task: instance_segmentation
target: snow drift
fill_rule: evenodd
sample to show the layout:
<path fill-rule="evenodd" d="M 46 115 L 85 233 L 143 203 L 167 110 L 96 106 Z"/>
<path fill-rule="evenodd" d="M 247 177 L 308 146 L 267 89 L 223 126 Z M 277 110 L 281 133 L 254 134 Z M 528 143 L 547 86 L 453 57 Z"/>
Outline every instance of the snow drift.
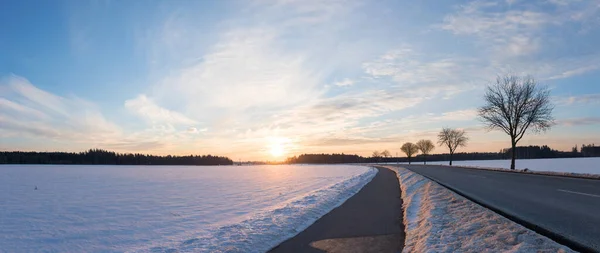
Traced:
<path fill-rule="evenodd" d="M 397 172 L 402 191 L 404 214 L 404 221 L 406 228 L 406 238 L 404 252 L 575 252 L 570 249 L 530 230 L 468 200 L 463 197 L 420 175 L 404 168 L 387 167 Z"/>
<path fill-rule="evenodd" d="M 516 171 L 523 172 L 524 168 L 528 170 L 527 173 L 564 176 L 590 178 L 600 178 L 600 171 L 597 166 L 600 162 L 600 158 L 596 157 L 581 157 L 579 158 L 558 158 L 536 159 L 517 159 L 516 164 Z M 465 161 L 453 161 L 454 166 L 483 169 L 490 169 L 516 172 L 511 170 L 510 169 L 510 160 L 469 160 Z M 448 165 L 449 161 L 433 161 L 427 163 L 431 165 Z"/>

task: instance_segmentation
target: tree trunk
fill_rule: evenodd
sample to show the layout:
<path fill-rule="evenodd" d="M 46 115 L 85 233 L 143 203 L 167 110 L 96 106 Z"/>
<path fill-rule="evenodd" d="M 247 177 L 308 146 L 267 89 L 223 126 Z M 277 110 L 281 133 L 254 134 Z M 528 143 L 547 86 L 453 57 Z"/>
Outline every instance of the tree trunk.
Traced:
<path fill-rule="evenodd" d="M 511 164 L 511 170 L 515 170 L 515 166 L 516 152 L 516 143 L 513 139 L 513 141 L 511 141 L 512 145 Z"/>
<path fill-rule="evenodd" d="M 409 155 L 408 158 L 409 166 L 411 163 L 411 157 Z"/>
<path fill-rule="evenodd" d="M 453 152 L 450 152 L 450 161 L 449 165 L 452 166 L 452 164 Z"/>
<path fill-rule="evenodd" d="M 424 165 L 426 165 L 427 158 L 426 155 L 423 155 L 424 159 Z"/>

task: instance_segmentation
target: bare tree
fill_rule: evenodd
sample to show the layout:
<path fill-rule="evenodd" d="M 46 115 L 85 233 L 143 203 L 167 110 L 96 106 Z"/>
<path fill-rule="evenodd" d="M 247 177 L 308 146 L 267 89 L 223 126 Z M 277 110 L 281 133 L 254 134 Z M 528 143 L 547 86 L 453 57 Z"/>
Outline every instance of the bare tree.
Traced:
<path fill-rule="evenodd" d="M 402 151 L 406 154 L 408 158 L 409 164 L 411 164 L 411 160 L 412 156 L 418 153 L 419 149 L 416 144 L 410 143 L 412 142 L 408 142 L 404 144 L 403 144 L 401 148 Z"/>
<path fill-rule="evenodd" d="M 513 75 L 506 75 L 508 76 L 498 77 L 495 84 L 488 86 L 484 98 L 486 104 L 478 109 L 478 115 L 481 120 L 486 123 L 489 130 L 500 129 L 510 136 L 512 150 L 511 169 L 515 170 L 516 146 L 523 137 L 529 128 L 536 133 L 548 131 L 554 124 L 554 119 L 552 115 L 554 107 L 550 100 L 550 92 L 548 87 L 539 85 L 531 76 L 522 77 Z"/>
<path fill-rule="evenodd" d="M 372 156 L 373 158 L 377 158 L 381 157 L 381 153 L 378 151 L 373 151 Z"/>
<path fill-rule="evenodd" d="M 385 150 L 380 153 L 384 158 L 386 158 L 391 157 L 391 153 L 387 150 Z"/>
<path fill-rule="evenodd" d="M 448 128 L 443 128 L 441 132 L 438 135 L 438 144 L 441 146 L 445 145 L 449 148 L 450 156 L 450 160 L 449 165 L 452 166 L 452 161 L 453 155 L 457 148 L 461 146 L 466 146 L 468 139 L 464 130 L 460 130 Z"/>
<path fill-rule="evenodd" d="M 378 151 L 373 151 L 372 156 L 372 158 L 374 158 L 376 163 L 377 163 L 381 160 L 381 156 L 382 156 L 380 152 Z"/>
<path fill-rule="evenodd" d="M 435 147 L 435 146 L 431 140 L 424 140 L 424 139 L 417 142 L 416 145 L 423 155 L 424 157 L 424 163 L 425 165 L 427 160 L 427 156 Z"/>

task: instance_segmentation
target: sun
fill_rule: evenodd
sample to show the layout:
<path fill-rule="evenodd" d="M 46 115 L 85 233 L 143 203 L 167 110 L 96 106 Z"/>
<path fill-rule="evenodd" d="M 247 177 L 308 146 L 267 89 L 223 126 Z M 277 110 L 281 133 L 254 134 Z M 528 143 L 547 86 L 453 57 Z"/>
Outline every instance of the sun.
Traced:
<path fill-rule="evenodd" d="M 272 137 L 270 138 L 269 139 L 269 143 L 268 150 L 272 157 L 279 158 L 285 155 L 288 151 L 289 146 L 291 141 L 287 138 L 281 137 Z"/>
<path fill-rule="evenodd" d="M 285 152 L 283 145 L 280 144 L 282 143 L 275 143 L 271 145 L 270 150 L 271 155 L 275 157 L 281 157 Z"/>

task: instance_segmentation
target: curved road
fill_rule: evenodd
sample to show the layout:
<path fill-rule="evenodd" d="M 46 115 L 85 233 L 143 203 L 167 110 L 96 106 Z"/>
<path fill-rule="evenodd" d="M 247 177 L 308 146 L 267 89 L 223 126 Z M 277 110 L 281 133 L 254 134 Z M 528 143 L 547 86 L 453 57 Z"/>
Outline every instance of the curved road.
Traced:
<path fill-rule="evenodd" d="M 493 171 L 444 166 L 426 165 L 402 165 L 404 167 L 434 180 L 452 189 L 465 196 L 512 218 L 527 223 L 530 228 L 535 226 L 537 230 L 545 230 L 556 234 L 546 235 L 575 249 L 583 251 L 593 251 L 600 252 L 600 180 L 574 178 Z M 568 245 L 569 240 L 572 245 Z"/>
<path fill-rule="evenodd" d="M 357 193 L 340 206 L 334 209 L 299 234 L 272 249 L 269 253 L 312 252 L 401 252 L 404 240 L 404 228 L 402 222 L 402 200 L 400 196 L 400 186 L 395 172 L 386 168 L 377 168 L 378 172 L 372 180 L 368 183 Z"/>

